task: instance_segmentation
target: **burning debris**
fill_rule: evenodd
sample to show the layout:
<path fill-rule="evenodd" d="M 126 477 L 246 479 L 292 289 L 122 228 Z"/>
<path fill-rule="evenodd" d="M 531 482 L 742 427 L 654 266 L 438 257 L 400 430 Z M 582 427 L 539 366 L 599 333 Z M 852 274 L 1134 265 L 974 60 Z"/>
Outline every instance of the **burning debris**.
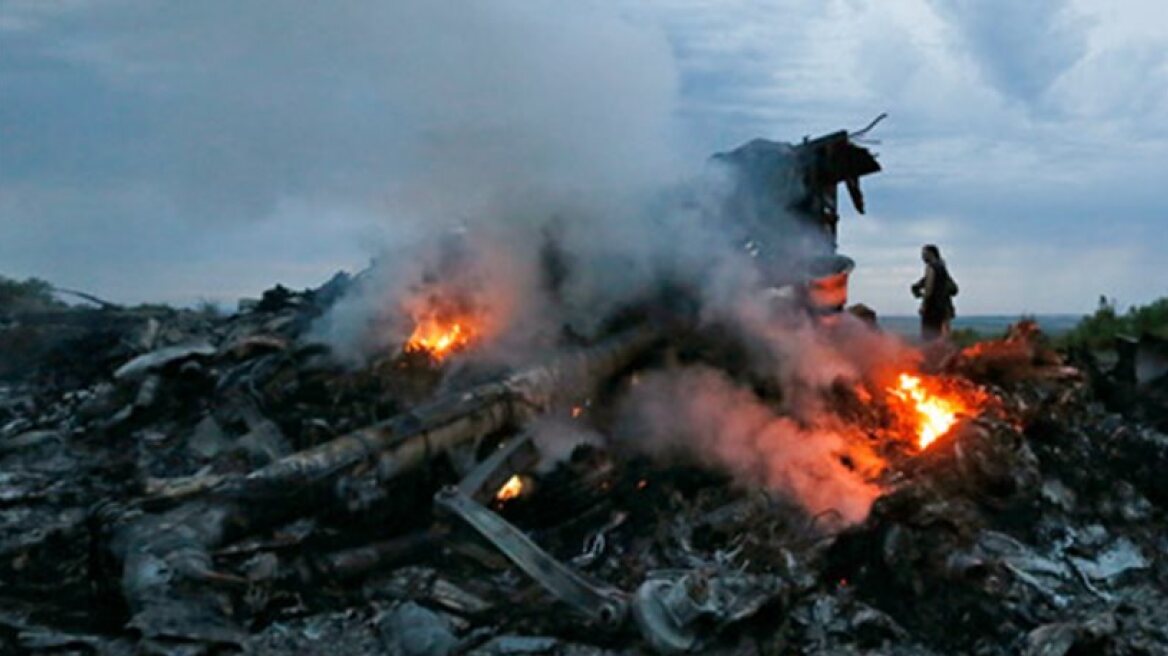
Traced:
<path fill-rule="evenodd" d="M 443 395 L 390 382 L 426 373 L 393 368 L 354 372 L 297 343 L 297 317 L 322 311 L 307 301 L 209 322 L 181 313 L 137 320 L 167 338 L 139 356 L 94 351 L 76 356 L 113 362 L 109 374 L 63 390 L 45 370 L 4 388 L 5 534 L 3 644 L 15 652 L 61 646 L 105 652 L 225 646 L 283 654 L 323 648 L 414 653 L 425 643 L 444 653 L 606 652 L 634 644 L 661 653 L 734 651 L 747 639 L 767 650 L 1016 653 L 1068 653 L 1072 647 L 1156 651 L 1164 642 L 1158 550 L 1165 488 L 1155 469 L 1131 469 L 1132 458 L 1168 464 L 1165 438 L 1091 405 L 1083 378 L 1053 355 L 1016 336 L 947 358 L 937 372 L 905 371 L 827 390 L 818 426 L 782 418 L 782 400 L 735 382 L 748 372 L 712 368 L 726 337 L 702 328 L 635 329 L 554 363 Z M 522 418 L 555 414 L 622 437 L 607 447 L 587 442 L 545 462 Z M 612 402 L 641 413 L 674 411 L 680 459 L 627 441 L 656 439 L 646 426 L 629 433 Z M 362 409 L 370 397 L 404 413 L 387 421 Z M 124 349 L 135 329 L 107 348 Z M 690 378 L 662 373 L 680 365 Z M 553 600 L 571 612 L 547 612 Z M 813 442 L 831 427 L 832 441 Z M 539 440 L 557 435 L 552 422 Z"/>
<path fill-rule="evenodd" d="M 519 497 L 523 492 L 524 486 L 522 478 L 517 474 L 513 474 L 498 490 L 495 495 L 495 499 L 500 502 L 505 502 Z"/>
<path fill-rule="evenodd" d="M 840 310 L 846 299 L 847 264 L 829 239 L 799 269 L 775 270 L 765 248 L 743 251 L 761 280 L 728 314 L 691 301 L 705 291 L 664 283 L 611 311 L 591 334 L 564 328 L 511 362 L 497 354 L 512 299 L 491 292 L 500 278 L 475 250 L 400 282 L 383 318 L 362 324 L 377 345 L 359 366 L 321 341 L 321 324 L 347 311 L 376 271 L 300 293 L 278 288 L 234 315 L 113 307 L 5 317 L 0 328 L 45 356 L 5 377 L 0 398 L 0 651 L 6 652 L 455 654 L 764 653 L 1010 654 L 1161 653 L 1168 644 L 1163 563 L 1168 437 L 1137 418 L 1158 416 L 1153 394 L 1115 414 L 1096 401 L 1117 374 L 1073 367 L 1024 322 L 1003 338 L 966 349 L 923 353 Z M 775 151 L 818 171 L 810 196 L 814 222 L 834 215 L 834 185 L 843 180 L 859 204 L 858 178 L 874 165 L 842 134 Z M 1132 354 L 1133 390 L 1162 380 L 1154 344 Z M 551 275 L 543 291 L 556 298 L 568 279 Z"/>
<path fill-rule="evenodd" d="M 897 376 L 896 384 L 888 388 L 887 392 L 894 400 L 889 404 L 907 430 L 916 436 L 916 444 L 923 450 L 952 429 L 959 419 L 973 417 L 979 414 L 984 407 L 986 394 L 978 388 L 968 385 L 963 391 L 960 380 L 945 381 L 937 378 L 902 373 Z"/>
<path fill-rule="evenodd" d="M 476 317 L 470 303 L 465 301 L 457 290 L 437 289 L 428 294 L 410 299 L 408 315 L 414 327 L 402 347 L 405 353 L 424 354 L 439 362 L 465 349 L 481 336 L 479 327 L 482 322 L 481 318 Z"/>
<path fill-rule="evenodd" d="M 430 319 L 423 319 L 418 325 L 407 341 L 405 347 L 405 352 L 425 352 L 440 360 L 466 347 L 472 337 L 464 330 L 461 323 L 454 322 L 446 324 Z"/>

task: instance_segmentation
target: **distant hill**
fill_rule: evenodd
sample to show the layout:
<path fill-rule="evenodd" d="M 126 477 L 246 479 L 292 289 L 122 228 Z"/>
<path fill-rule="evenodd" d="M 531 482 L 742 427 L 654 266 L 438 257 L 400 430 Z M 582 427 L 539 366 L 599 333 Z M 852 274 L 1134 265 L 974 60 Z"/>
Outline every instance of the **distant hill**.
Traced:
<path fill-rule="evenodd" d="M 1022 315 L 973 315 L 956 317 L 951 327 L 956 330 L 967 329 L 989 336 L 994 336 L 1004 332 L 1008 326 L 1018 321 Z M 1048 314 L 1046 315 L 1027 315 L 1038 321 L 1040 328 L 1050 336 L 1061 335 L 1071 330 L 1086 315 L 1076 314 Z M 879 316 L 879 323 L 885 329 L 891 332 L 908 336 L 916 336 L 919 332 L 920 321 L 918 316 L 912 315 Z"/>

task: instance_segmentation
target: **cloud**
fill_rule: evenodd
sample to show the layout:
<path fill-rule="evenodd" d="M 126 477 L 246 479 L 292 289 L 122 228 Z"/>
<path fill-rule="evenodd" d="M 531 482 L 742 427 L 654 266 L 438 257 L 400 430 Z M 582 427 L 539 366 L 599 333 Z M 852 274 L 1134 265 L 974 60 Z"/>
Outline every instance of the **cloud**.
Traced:
<path fill-rule="evenodd" d="M 700 62 L 701 80 L 725 79 L 690 107 L 694 125 L 719 126 L 717 134 L 740 137 L 736 129 L 787 139 L 858 125 L 881 110 L 891 115 L 873 134 L 884 171 L 864 181 L 871 218 L 846 215 L 841 223 L 841 247 L 858 261 L 852 296 L 888 314 L 916 311 L 903 286 L 917 273 L 921 225 L 933 226 L 926 240 L 939 242 L 976 293 L 962 300 L 963 311 L 1090 310 L 1099 292 L 1147 300 L 1164 292 L 1123 265 L 1107 266 L 1091 271 L 1064 263 L 1147 253 L 1145 235 L 1162 228 L 1165 219 L 1155 180 L 1168 174 L 1168 129 L 1160 119 L 1168 105 L 1168 21 L 1155 20 L 1167 10 L 1153 1 L 1127 0 L 1118 7 L 1099 0 L 1047 3 L 981 3 L 940 0 L 910 0 L 894 3 L 842 0 L 820 4 L 808 11 L 786 1 L 761 3 L 748 10 L 734 3 L 688 2 L 668 6 L 699 7 L 693 20 L 674 19 L 671 39 L 692 44 L 677 49 Z M 705 34 L 721 24 L 754 26 L 719 31 L 717 38 Z M 1039 259 L 1021 254 L 1050 250 L 1059 254 Z M 1048 280 L 1039 293 L 1024 280 Z"/>
<path fill-rule="evenodd" d="M 0 253 L 7 275 L 42 275 L 127 300 L 176 300 L 202 284 L 207 296 L 225 295 L 218 243 L 254 255 L 239 286 L 309 285 L 358 262 L 406 222 L 462 221 L 539 188 L 616 186 L 659 179 L 756 136 L 788 140 L 862 124 L 883 110 L 892 116 L 875 132 L 884 173 L 864 180 L 870 206 L 885 232 L 860 238 L 864 219 L 843 219 L 844 243 L 857 256 L 896 247 L 914 225 L 944 217 L 945 231 L 934 238 L 956 256 L 1069 240 L 1064 258 L 1089 257 L 1092 243 L 1137 254 L 1164 223 L 1159 183 L 1168 173 L 1168 25 L 1163 4 L 1149 0 L 1077 0 L 1049 3 L 836 0 L 810 5 L 792 0 L 663 0 L 653 3 L 468 2 L 464 3 L 228 2 L 169 3 L 8 0 L 0 3 L 0 131 L 0 222 L 6 230 Z M 1063 288 L 1105 293 L 1117 290 L 1145 300 L 1163 293 L 1148 276 L 1135 281 L 1119 267 L 1100 273 L 1070 270 Z M 289 279 L 284 257 L 292 230 L 328 246 Z M 1026 289 L 1011 285 L 985 289 L 987 304 L 1010 312 L 1032 305 Z M 887 286 L 865 300 L 886 311 L 913 311 L 900 289 Z M 864 257 L 856 276 L 888 279 L 900 265 L 885 257 L 880 271 L 865 269 Z M 1026 257 L 1006 266 L 1014 280 L 1040 274 Z M 1058 302 L 1078 308 L 1068 290 Z M 916 246 L 904 245 L 914 267 Z"/>
<path fill-rule="evenodd" d="M 238 223 L 286 219 L 286 207 L 307 205 L 344 209 L 302 236 L 307 242 L 330 230 L 356 236 L 375 214 L 394 232 L 402 221 L 466 220 L 499 195 L 546 187 L 600 189 L 658 179 L 675 164 L 670 120 L 676 100 L 676 70 L 664 35 L 597 5 L 580 5 L 565 20 L 558 2 L 379 3 L 256 2 L 244 4 L 219 0 L 175 5 L 125 0 L 111 3 L 13 3 L 4 5 L 5 46 L 0 53 L 0 84 L 3 88 L 0 188 L 8 207 L 37 208 L 36 214 L 5 214 L 3 221 L 48 240 L 94 221 L 125 228 L 157 218 L 164 223 L 204 225 L 230 239 L 242 237 Z M 111 267 L 114 253 L 96 248 L 85 264 L 95 270 Z M 147 251 L 150 241 L 139 234 L 125 234 Z M 213 253 L 189 254 L 213 261 Z M 77 198 L 89 199 L 80 212 Z"/>
<path fill-rule="evenodd" d="M 1026 103 L 1035 103 L 1056 80 L 1086 54 L 1086 25 L 1071 14 L 1067 2 L 1016 2 L 1009 0 L 931 0 L 930 4 L 945 18 L 960 37 L 968 53 L 989 82 L 1007 97 Z"/>

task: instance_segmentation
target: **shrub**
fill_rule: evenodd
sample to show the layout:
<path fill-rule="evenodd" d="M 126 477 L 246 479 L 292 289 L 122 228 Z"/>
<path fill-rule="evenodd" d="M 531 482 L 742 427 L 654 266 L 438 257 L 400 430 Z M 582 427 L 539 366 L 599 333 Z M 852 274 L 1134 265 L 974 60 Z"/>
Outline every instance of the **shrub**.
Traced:
<path fill-rule="evenodd" d="M 52 285 L 46 281 L 35 278 L 30 278 L 23 281 L 19 281 L 0 276 L 0 313 L 9 313 L 35 311 L 64 307 L 65 305 L 54 298 Z"/>
<path fill-rule="evenodd" d="M 1096 311 L 1083 319 L 1070 331 L 1059 340 L 1061 346 L 1094 349 L 1104 349 L 1112 346 L 1116 337 L 1121 334 L 1137 336 L 1145 332 L 1168 335 L 1168 298 L 1162 298 L 1144 306 L 1134 306 L 1122 315 L 1117 312 L 1114 299 L 1101 297 Z"/>

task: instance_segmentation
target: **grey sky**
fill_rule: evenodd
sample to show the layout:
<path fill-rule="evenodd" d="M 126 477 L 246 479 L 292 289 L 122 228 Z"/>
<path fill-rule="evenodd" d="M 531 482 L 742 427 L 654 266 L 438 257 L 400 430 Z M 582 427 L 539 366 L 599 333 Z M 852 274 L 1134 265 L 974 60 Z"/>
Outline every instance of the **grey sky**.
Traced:
<path fill-rule="evenodd" d="M 829 1 L 672 0 L 652 3 L 200 1 L 194 2 L 0 0 L 0 274 L 34 275 L 124 301 L 234 299 L 276 283 L 313 286 L 339 268 L 360 268 L 381 243 L 427 222 L 464 220 L 496 194 L 549 185 L 586 190 L 667 178 L 711 153 L 759 136 L 785 140 L 863 124 L 882 110 L 892 115 L 874 134 L 885 172 L 866 180 L 871 216 L 844 218 L 841 247 L 858 261 L 852 297 L 892 313 L 912 311 L 907 285 L 919 274 L 918 249 L 923 241 L 939 242 L 962 286 L 959 312 L 1088 311 L 1101 293 L 1141 303 L 1168 292 L 1155 263 L 1168 243 L 1168 220 L 1160 194 L 1168 169 L 1168 7 L 1154 0 L 990 1 L 957 0 Z"/>

